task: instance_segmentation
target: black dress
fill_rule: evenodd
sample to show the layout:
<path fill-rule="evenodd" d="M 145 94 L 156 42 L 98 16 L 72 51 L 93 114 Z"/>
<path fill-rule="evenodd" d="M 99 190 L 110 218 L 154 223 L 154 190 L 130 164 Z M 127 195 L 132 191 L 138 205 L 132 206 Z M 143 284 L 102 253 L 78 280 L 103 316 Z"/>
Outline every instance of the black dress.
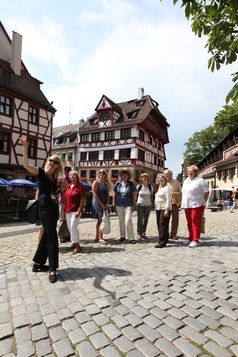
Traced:
<path fill-rule="evenodd" d="M 56 180 L 49 177 L 42 168 L 39 168 L 38 180 L 39 194 L 39 217 L 41 221 L 44 228 L 44 233 L 39 243 L 38 247 L 32 261 L 41 265 L 45 264 L 48 256 L 50 271 L 55 271 L 58 267 L 58 246 L 57 225 L 57 221 L 59 217 L 59 212 L 58 203 L 56 197 L 56 192 L 58 188 Z"/>

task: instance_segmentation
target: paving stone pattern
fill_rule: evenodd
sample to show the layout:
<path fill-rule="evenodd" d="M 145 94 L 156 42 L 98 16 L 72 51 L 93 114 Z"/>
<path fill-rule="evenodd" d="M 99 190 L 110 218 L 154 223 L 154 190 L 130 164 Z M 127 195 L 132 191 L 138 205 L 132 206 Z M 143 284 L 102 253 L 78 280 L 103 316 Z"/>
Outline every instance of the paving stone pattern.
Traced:
<path fill-rule="evenodd" d="M 229 211 L 219 212 L 206 212 L 207 234 L 202 238 L 200 247 L 193 249 L 181 245 L 186 238 L 187 232 L 183 211 L 180 215 L 179 240 L 170 242 L 166 249 L 154 249 L 157 233 L 154 211 L 151 215 L 148 228 L 148 240 L 139 241 L 136 245 L 118 243 L 118 221 L 116 217 L 111 219 L 112 231 L 109 237 L 109 244 L 105 246 L 94 242 L 95 230 L 95 220 L 83 219 L 79 227 L 81 239 L 82 253 L 75 255 L 66 249 L 70 243 L 60 244 L 60 266 L 57 284 L 49 284 L 47 272 L 33 273 L 31 260 L 37 244 L 37 232 L 39 228 L 25 223 L 17 223 L 0 226 L 0 357 L 66 357 L 70 356 L 91 357 L 103 356 L 108 357 L 147 357 L 166 356 L 173 357 L 186 356 L 190 357 L 203 356 L 227 357 L 238 356 L 238 209 L 231 215 Z M 133 216 L 134 226 L 136 232 L 136 216 Z"/>

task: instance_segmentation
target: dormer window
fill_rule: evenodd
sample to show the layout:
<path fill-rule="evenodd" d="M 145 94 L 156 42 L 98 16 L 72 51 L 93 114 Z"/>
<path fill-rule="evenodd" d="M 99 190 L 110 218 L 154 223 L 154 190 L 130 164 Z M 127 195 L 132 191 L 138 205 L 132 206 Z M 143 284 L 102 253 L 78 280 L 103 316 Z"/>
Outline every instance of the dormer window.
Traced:
<path fill-rule="evenodd" d="M 106 112 L 102 112 L 100 115 L 100 121 L 106 121 L 111 119 L 111 112 L 107 111 Z"/>
<path fill-rule="evenodd" d="M 128 119 L 132 119 L 137 117 L 139 110 L 134 110 L 136 111 L 133 111 L 129 113 L 128 114 Z"/>

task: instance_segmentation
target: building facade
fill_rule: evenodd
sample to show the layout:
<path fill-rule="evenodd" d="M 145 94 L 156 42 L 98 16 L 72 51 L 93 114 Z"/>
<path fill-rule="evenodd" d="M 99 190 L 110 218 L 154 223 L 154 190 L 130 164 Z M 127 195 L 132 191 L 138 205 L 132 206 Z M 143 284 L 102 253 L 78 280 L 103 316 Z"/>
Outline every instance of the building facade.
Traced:
<path fill-rule="evenodd" d="M 153 182 L 158 172 L 164 171 L 166 158 L 165 149 L 165 145 L 169 142 L 168 133 L 169 124 L 158 108 L 158 103 L 148 95 L 144 95 L 144 90 L 140 87 L 137 99 L 130 100 L 126 102 L 116 103 L 105 95 L 103 95 L 98 104 L 93 115 L 83 124 L 79 131 L 78 155 L 79 161 L 79 171 L 81 179 L 92 181 L 96 178 L 98 172 L 101 167 L 107 168 L 109 179 L 113 181 L 117 180 L 120 169 L 127 168 L 131 170 L 133 179 L 138 182 L 141 172 L 147 172 L 150 176 Z"/>
<path fill-rule="evenodd" d="M 84 121 L 82 119 L 80 124 L 71 124 L 57 127 L 53 128 L 52 143 L 52 154 L 56 154 L 60 156 L 62 160 L 64 166 L 68 166 L 73 169 L 78 171 L 79 166 L 78 153 L 78 133 L 80 127 Z"/>
<path fill-rule="evenodd" d="M 0 21 L 0 177 L 9 179 L 14 178 L 30 178 L 27 174 L 22 165 L 22 149 L 18 142 L 19 136 L 27 137 L 29 144 L 29 156 L 31 165 L 43 167 L 51 151 L 52 123 L 55 110 L 44 95 L 40 87 L 42 82 L 31 76 L 21 59 L 21 54 L 22 36 L 14 32 L 12 40 L 9 37 Z"/>
<path fill-rule="evenodd" d="M 231 132 L 198 164 L 200 171 L 200 175 L 206 180 L 208 184 L 210 189 L 215 188 L 227 188 L 238 187 L 238 127 Z"/>

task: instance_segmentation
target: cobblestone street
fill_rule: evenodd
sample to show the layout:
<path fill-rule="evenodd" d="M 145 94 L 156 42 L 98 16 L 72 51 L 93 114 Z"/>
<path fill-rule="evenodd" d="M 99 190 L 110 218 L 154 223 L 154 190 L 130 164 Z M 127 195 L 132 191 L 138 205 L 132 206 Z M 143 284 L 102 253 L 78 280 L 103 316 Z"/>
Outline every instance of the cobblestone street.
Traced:
<path fill-rule="evenodd" d="M 82 219 L 79 227 L 81 239 L 82 253 L 74 255 L 66 249 L 70 243 L 60 244 L 60 266 L 57 284 L 49 284 L 47 273 L 32 273 L 32 257 L 36 248 L 38 227 L 25 223 L 15 223 L 0 226 L 0 357 L 25 357 L 32 356 L 65 357 L 69 356 L 92 357 L 96 356 L 115 357 L 196 356 L 214 356 L 225 357 L 238 356 L 238 209 L 232 215 L 229 211 L 213 212 L 206 210 L 206 233 L 202 237 L 200 248 L 192 249 L 181 245 L 182 241 L 186 239 L 187 230 L 183 211 L 180 215 L 179 240 L 173 241 L 164 249 L 154 249 L 157 233 L 154 211 L 151 215 L 147 234 L 150 239 L 131 244 L 118 244 L 118 217 L 111 218 L 112 229 L 107 246 L 94 242 L 95 234 L 95 221 L 90 219 Z M 136 228 L 136 216 L 133 220 Z"/>

